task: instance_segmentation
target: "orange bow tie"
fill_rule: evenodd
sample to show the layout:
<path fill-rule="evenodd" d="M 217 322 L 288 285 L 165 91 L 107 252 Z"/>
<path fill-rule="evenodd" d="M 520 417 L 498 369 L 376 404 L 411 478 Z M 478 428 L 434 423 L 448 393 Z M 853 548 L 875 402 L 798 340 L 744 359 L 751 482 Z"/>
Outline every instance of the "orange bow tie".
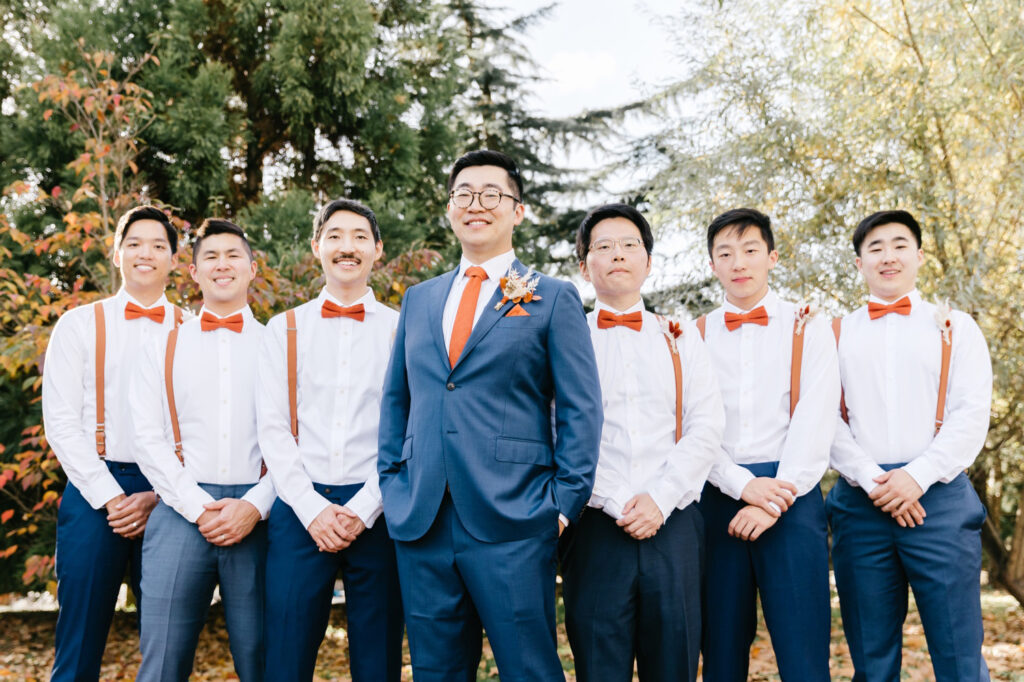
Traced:
<path fill-rule="evenodd" d="M 744 314 L 725 312 L 725 323 L 727 330 L 732 331 L 736 330 L 742 325 L 746 323 L 751 323 L 763 326 L 767 326 L 769 322 L 769 317 L 764 307 L 760 306 Z"/>
<path fill-rule="evenodd" d="M 133 320 L 141 317 L 145 317 L 161 325 L 165 316 L 165 310 L 163 305 L 150 308 L 143 308 L 130 301 L 126 305 L 124 314 L 126 320 Z"/>
<path fill-rule="evenodd" d="M 241 313 L 238 313 L 225 318 L 220 318 L 208 312 L 204 312 L 200 321 L 202 331 L 213 331 L 222 328 L 224 328 L 237 333 L 241 333 L 243 326 L 243 317 Z"/>
<path fill-rule="evenodd" d="M 642 328 L 642 311 L 636 311 L 632 313 L 619 315 L 603 309 L 599 311 L 597 322 L 598 329 L 606 329 L 618 326 L 624 326 L 635 331 L 640 331 Z"/>
<path fill-rule="evenodd" d="M 364 320 L 365 312 L 363 304 L 358 304 L 346 307 L 340 306 L 330 301 L 325 301 L 322 306 L 320 315 L 324 318 L 346 317 L 360 322 Z"/>
<path fill-rule="evenodd" d="M 889 305 L 873 302 L 868 302 L 868 313 L 871 320 L 877 319 L 891 313 L 896 313 L 902 315 L 909 315 L 911 311 L 911 302 L 909 298 L 905 296 L 895 302 Z"/>

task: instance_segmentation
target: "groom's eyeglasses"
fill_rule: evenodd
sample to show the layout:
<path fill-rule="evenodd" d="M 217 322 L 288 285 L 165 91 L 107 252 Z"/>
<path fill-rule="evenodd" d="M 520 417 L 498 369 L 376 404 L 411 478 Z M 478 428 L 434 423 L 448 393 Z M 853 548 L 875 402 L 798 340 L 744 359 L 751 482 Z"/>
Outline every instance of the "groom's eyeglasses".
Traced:
<path fill-rule="evenodd" d="M 479 205 L 486 210 L 491 210 L 498 207 L 503 197 L 511 198 L 515 202 L 520 202 L 515 196 L 501 192 L 495 189 L 488 189 L 478 192 L 471 191 L 467 189 L 458 189 L 453 191 L 448 195 L 453 205 L 459 208 L 468 208 L 473 204 L 474 197 L 478 197 Z"/>

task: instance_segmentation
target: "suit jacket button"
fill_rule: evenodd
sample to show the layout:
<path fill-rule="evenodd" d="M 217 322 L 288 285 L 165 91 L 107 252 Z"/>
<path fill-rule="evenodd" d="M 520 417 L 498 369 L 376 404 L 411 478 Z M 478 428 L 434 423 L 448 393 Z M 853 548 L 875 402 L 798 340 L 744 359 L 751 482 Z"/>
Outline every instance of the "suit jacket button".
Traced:
<path fill-rule="evenodd" d="M 455 390 L 456 387 L 454 383 L 450 382 L 446 385 L 447 390 L 451 391 Z"/>

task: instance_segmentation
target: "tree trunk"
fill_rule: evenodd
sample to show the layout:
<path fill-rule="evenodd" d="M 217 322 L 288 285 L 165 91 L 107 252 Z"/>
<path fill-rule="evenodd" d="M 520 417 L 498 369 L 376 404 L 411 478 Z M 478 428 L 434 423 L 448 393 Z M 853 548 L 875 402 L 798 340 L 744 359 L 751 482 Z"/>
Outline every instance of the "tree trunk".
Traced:
<path fill-rule="evenodd" d="M 1024 605 L 1024 512 L 1019 508 L 1017 513 L 1011 547 L 1008 552 L 1000 537 L 999 532 L 991 518 L 987 518 L 982 530 L 983 547 L 987 550 L 990 561 L 990 582 L 1006 590 L 1022 605 Z"/>

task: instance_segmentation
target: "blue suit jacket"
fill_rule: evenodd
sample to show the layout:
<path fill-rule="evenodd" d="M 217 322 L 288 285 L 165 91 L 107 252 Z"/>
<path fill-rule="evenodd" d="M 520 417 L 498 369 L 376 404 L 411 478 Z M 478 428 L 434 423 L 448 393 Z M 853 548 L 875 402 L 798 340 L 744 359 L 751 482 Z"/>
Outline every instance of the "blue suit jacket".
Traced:
<path fill-rule="evenodd" d="M 486 542 L 513 541 L 555 530 L 560 512 L 570 519 L 576 518 L 592 493 L 603 419 L 599 380 L 589 332 L 579 296 L 572 284 L 541 275 L 536 291 L 541 298 L 523 305 L 529 316 L 506 316 L 515 304 L 508 302 L 495 311 L 502 294 L 499 288 L 483 312 L 454 368 L 450 367 L 442 330 L 443 309 L 457 270 L 410 288 L 405 295 L 382 398 L 378 466 L 384 513 L 392 538 L 408 542 L 424 536 L 436 516 L 447 484 L 460 521 L 476 539 Z M 527 270 L 517 259 L 513 266 L 522 274 Z"/>

